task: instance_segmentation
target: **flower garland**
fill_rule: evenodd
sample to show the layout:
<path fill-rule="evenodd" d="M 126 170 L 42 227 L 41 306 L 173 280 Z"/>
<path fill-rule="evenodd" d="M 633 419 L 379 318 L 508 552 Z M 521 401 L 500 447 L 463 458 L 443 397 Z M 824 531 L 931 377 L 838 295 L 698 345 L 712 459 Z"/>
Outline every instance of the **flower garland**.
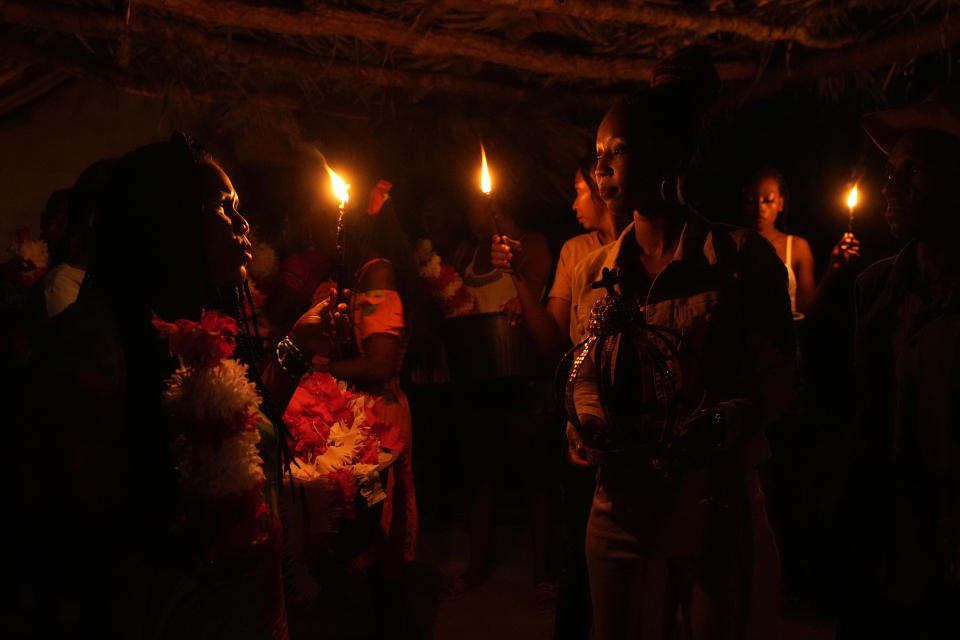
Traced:
<path fill-rule="evenodd" d="M 431 296 L 439 305 L 444 316 L 449 318 L 478 313 L 478 305 L 476 299 L 464 285 L 462 278 L 449 264 L 443 263 L 440 257 L 433 249 L 431 241 L 427 239 L 420 239 L 417 243 L 414 251 L 419 276 L 425 280 Z"/>
<path fill-rule="evenodd" d="M 188 526 L 200 535 L 209 555 L 222 558 L 240 553 L 266 538 L 264 517 L 269 512 L 262 496 L 265 476 L 259 450 L 260 435 L 256 427 L 261 399 L 254 384 L 249 379 L 247 365 L 232 358 L 236 343 L 237 324 L 233 319 L 217 312 L 203 311 L 199 322 L 183 319 L 170 323 L 155 317 L 152 324 L 168 341 L 171 353 L 180 359 L 181 365 L 168 380 L 162 403 L 165 413 L 174 420 L 180 430 L 174 443 Z"/>
<path fill-rule="evenodd" d="M 375 411 L 381 400 L 374 396 L 349 389 L 345 382 L 337 380 L 327 373 L 316 372 L 304 378 L 290 400 L 284 418 L 292 437 L 292 448 L 297 464 L 292 467 L 293 476 L 304 482 L 321 481 L 325 484 L 331 518 L 355 519 L 356 498 L 358 491 L 370 506 L 386 498 L 380 483 L 378 466 L 381 461 L 381 448 L 398 453 L 405 445 L 400 429 L 378 419 Z"/>
<path fill-rule="evenodd" d="M 20 260 L 20 267 L 19 278 L 24 286 L 30 287 L 45 274 L 49 265 L 49 254 L 47 245 L 43 239 L 33 239 L 29 228 L 24 227 L 17 229 L 14 242 L 10 245 L 9 250 Z"/>

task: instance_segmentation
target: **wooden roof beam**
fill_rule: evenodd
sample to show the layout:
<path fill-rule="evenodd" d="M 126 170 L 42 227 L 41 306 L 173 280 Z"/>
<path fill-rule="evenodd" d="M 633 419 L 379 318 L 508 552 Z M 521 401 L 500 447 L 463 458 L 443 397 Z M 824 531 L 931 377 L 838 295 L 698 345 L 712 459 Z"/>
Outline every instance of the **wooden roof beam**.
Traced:
<path fill-rule="evenodd" d="M 875 69 L 895 63 L 900 63 L 941 50 L 947 50 L 960 43 L 960 16 L 945 20 L 926 23 L 888 37 L 845 47 L 837 51 L 812 54 L 795 59 L 790 68 L 766 74 L 750 92 L 752 97 L 760 97 L 775 94 L 790 86 L 813 80 L 820 77 Z"/>
<path fill-rule="evenodd" d="M 171 93 L 182 95 L 194 101 L 207 103 L 241 102 L 272 110 L 295 110 L 305 106 L 305 96 L 276 92 L 268 94 L 249 93 L 236 86 L 228 87 L 191 86 L 183 84 L 141 78 L 115 67 L 104 67 L 62 52 L 21 41 L 7 39 L 0 42 L 0 55 L 22 60 L 52 68 L 75 78 L 92 81 L 122 90 L 128 93 L 153 97 L 163 96 Z"/>
<path fill-rule="evenodd" d="M 204 56 L 240 67 L 270 71 L 296 77 L 305 77 L 342 83 L 406 89 L 422 93 L 441 92 L 473 96 L 504 102 L 548 102 L 588 108 L 602 108 L 614 99 L 604 95 L 566 93 L 552 90 L 538 91 L 444 73 L 413 71 L 361 65 L 325 59 L 298 53 L 279 53 L 265 46 L 212 36 L 198 28 L 159 17 L 133 16 L 129 23 L 108 14 L 96 16 L 84 12 L 81 19 L 74 20 L 76 11 L 44 9 L 15 2 L 0 5 L 0 21 L 36 28 L 113 39 L 123 36 L 144 43 L 192 48 Z"/>
<path fill-rule="evenodd" d="M 365 13 L 323 5 L 304 11 L 296 11 L 282 8 L 250 5 L 228 0 L 138 0 L 137 6 L 146 6 L 180 16 L 226 27 L 254 30 L 293 36 L 351 36 L 369 42 L 377 42 L 407 50 L 418 56 L 461 56 L 540 73 L 566 77 L 599 79 L 620 78 L 624 80 L 648 81 L 654 61 L 631 58 L 600 59 L 549 51 L 534 46 L 511 42 L 490 36 L 446 30 L 429 30 L 421 34 L 403 22 Z"/>
<path fill-rule="evenodd" d="M 835 49 L 852 42 L 851 37 L 822 37 L 813 35 L 803 23 L 786 26 L 772 25 L 744 17 L 686 10 L 675 6 L 617 2 L 606 0 L 593 1 L 581 0 L 482 0 L 485 4 L 546 13 L 560 14 L 599 23 L 638 24 L 688 32 L 702 37 L 722 33 L 733 34 L 757 42 L 766 43 L 780 41 L 790 41 L 815 49 Z"/>
<path fill-rule="evenodd" d="M 148 7 L 182 17 L 220 26 L 291 36 L 351 36 L 367 42 L 376 42 L 407 50 L 417 56 L 448 57 L 459 56 L 560 77 L 648 82 L 654 61 L 634 58 L 596 58 L 551 51 L 543 48 L 470 32 L 433 29 L 420 33 L 404 22 L 366 13 L 324 5 L 315 6 L 303 11 L 270 6 L 244 4 L 233 0 L 138 0 L 135 7 Z"/>

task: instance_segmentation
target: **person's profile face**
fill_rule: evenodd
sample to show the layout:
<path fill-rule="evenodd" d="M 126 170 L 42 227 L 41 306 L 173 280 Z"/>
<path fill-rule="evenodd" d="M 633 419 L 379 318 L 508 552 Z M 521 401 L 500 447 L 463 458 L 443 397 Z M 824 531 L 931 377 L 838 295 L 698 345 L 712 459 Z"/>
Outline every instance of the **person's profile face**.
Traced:
<path fill-rule="evenodd" d="M 777 179 L 771 176 L 761 178 L 745 190 L 743 204 L 743 215 L 745 223 L 761 232 L 773 229 L 784 207 L 784 200 Z"/>
<path fill-rule="evenodd" d="M 902 239 L 932 239 L 949 232 L 957 226 L 957 209 L 960 204 L 960 156 L 957 145 L 944 144 L 942 140 L 937 140 L 936 135 L 922 132 L 906 132 L 891 150 L 888 157 L 887 172 L 883 193 L 887 203 L 885 217 L 894 235 Z"/>
<path fill-rule="evenodd" d="M 576 195 L 572 207 L 576 215 L 577 221 L 588 231 L 596 230 L 601 228 L 605 207 L 601 204 L 597 202 L 588 184 L 584 179 L 580 171 L 578 170 L 575 177 L 574 185 Z"/>
<path fill-rule="evenodd" d="M 248 223 L 240 214 L 238 210 L 239 199 L 229 178 L 217 164 L 207 160 L 200 165 L 202 184 L 202 223 L 203 243 L 207 265 L 207 276 L 212 283 L 218 285 L 231 285 L 240 283 L 245 275 L 245 268 L 252 258 L 251 245 L 246 236 L 250 228 Z"/>
<path fill-rule="evenodd" d="M 615 108 L 607 114 L 598 128 L 596 143 L 596 159 L 595 177 L 600 196 L 609 210 L 617 217 L 629 217 L 633 211 L 633 185 L 636 180 L 634 168 L 632 140 L 627 128 L 623 111 Z"/>

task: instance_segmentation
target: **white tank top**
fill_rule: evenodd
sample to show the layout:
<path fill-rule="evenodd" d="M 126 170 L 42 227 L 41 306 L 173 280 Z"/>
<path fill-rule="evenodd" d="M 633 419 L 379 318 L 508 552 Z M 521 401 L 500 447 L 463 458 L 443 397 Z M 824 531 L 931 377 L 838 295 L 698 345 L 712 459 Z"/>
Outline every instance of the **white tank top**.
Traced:
<path fill-rule="evenodd" d="M 499 312 L 505 303 L 517 296 L 517 291 L 512 278 L 497 269 L 493 269 L 485 274 L 478 274 L 474 268 L 478 247 L 474 252 L 473 258 L 464 270 L 463 279 L 464 285 L 474 296 L 478 304 L 478 312 L 483 313 L 492 313 Z"/>

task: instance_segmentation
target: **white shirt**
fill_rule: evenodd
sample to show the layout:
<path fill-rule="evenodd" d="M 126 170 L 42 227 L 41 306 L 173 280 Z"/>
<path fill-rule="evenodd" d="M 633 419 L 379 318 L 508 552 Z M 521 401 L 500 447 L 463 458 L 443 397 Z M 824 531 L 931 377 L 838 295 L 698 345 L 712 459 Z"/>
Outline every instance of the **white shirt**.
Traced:
<path fill-rule="evenodd" d="M 44 314 L 47 319 L 53 318 L 76 301 L 85 275 L 85 269 L 76 267 L 65 263 L 56 266 L 45 275 L 42 282 L 42 287 L 44 302 Z"/>

